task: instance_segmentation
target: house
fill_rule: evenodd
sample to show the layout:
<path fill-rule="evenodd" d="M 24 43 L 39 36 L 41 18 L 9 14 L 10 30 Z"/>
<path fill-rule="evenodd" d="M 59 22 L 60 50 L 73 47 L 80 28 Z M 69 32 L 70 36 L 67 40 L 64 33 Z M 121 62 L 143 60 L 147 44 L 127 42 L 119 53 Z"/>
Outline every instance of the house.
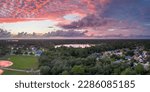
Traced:
<path fill-rule="evenodd" d="M 139 53 L 139 52 L 136 48 L 134 51 L 135 56 L 136 55 L 140 54 Z"/>
<path fill-rule="evenodd" d="M 113 53 L 118 56 L 123 56 L 123 52 L 120 50 L 118 50 Z"/>
<path fill-rule="evenodd" d="M 148 71 L 149 70 L 149 66 L 150 66 L 149 62 L 148 62 L 144 64 L 142 64 L 144 68 L 144 69 Z"/>
<path fill-rule="evenodd" d="M 134 67 L 138 65 L 138 63 L 134 63 Z"/>
<path fill-rule="evenodd" d="M 144 61 L 141 57 L 139 60 L 140 63 L 143 63 Z"/>
<path fill-rule="evenodd" d="M 142 54 L 141 56 L 140 54 L 139 58 L 143 58 Z"/>
<path fill-rule="evenodd" d="M 130 56 L 125 56 L 125 59 L 129 61 L 131 61 L 132 57 Z"/>
<path fill-rule="evenodd" d="M 137 61 L 139 61 L 140 57 L 139 59 L 139 54 L 138 56 L 137 54 L 133 56 L 133 59 Z"/>
<path fill-rule="evenodd" d="M 112 54 L 112 52 L 111 51 L 107 51 L 102 54 L 105 56 L 111 56 Z"/>
<path fill-rule="evenodd" d="M 44 52 L 42 50 L 38 50 L 35 52 L 35 56 L 42 56 L 40 55 Z"/>
<path fill-rule="evenodd" d="M 113 63 L 115 64 L 119 63 L 124 62 L 123 59 L 119 59 L 121 60 L 117 60 Z"/>
<path fill-rule="evenodd" d="M 127 52 L 131 50 L 129 48 L 125 48 L 124 51 Z"/>
<path fill-rule="evenodd" d="M 148 55 L 147 51 L 143 51 L 142 56 L 143 54 L 143 56 L 145 59 Z"/>

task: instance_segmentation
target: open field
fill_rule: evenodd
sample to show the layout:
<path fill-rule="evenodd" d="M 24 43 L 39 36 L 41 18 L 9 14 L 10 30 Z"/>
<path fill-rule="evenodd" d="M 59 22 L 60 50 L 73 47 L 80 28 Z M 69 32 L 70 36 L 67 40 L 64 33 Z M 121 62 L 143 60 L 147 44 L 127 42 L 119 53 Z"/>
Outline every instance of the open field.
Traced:
<path fill-rule="evenodd" d="M 10 61 L 14 62 L 13 63 L 13 66 L 12 64 L 11 68 L 22 69 L 32 69 L 30 68 L 35 69 L 38 67 L 38 62 L 36 61 L 38 61 L 36 57 L 34 56 L 25 56 L 17 55 L 13 55 L 15 56 L 10 56 Z"/>
<path fill-rule="evenodd" d="M 37 69 L 38 67 L 38 58 L 34 56 L 27 56 L 17 55 L 13 55 L 11 56 L 7 59 L 13 62 L 13 65 L 9 68 L 16 69 L 26 70 Z M 7 75 L 27 75 L 31 73 L 22 72 L 14 71 L 7 70 L 4 70 L 4 73 L 2 74 Z"/>

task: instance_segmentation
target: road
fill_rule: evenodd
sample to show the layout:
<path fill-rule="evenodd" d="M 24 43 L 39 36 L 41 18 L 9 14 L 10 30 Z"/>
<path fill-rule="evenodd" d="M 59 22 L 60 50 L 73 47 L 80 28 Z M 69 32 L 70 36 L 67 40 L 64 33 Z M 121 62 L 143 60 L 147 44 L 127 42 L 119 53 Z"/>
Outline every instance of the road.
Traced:
<path fill-rule="evenodd" d="M 36 74 L 34 73 L 39 73 L 41 71 L 39 70 L 35 70 L 37 71 L 31 70 L 24 70 L 11 68 L 0 67 L 0 69 L 5 70 L 14 71 L 21 72 L 32 73 Z"/>

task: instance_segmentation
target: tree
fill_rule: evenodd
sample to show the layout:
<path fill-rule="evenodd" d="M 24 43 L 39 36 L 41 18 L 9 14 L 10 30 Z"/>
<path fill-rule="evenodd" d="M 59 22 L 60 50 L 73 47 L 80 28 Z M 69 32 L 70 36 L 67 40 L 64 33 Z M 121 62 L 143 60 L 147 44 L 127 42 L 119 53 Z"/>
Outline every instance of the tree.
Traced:
<path fill-rule="evenodd" d="M 96 57 L 89 55 L 91 56 L 89 56 L 84 60 L 82 61 L 83 65 L 88 66 L 94 66 L 96 62 Z"/>
<path fill-rule="evenodd" d="M 133 56 L 134 55 L 134 51 L 128 51 L 126 54 L 126 56 Z"/>
<path fill-rule="evenodd" d="M 137 73 L 135 71 L 130 68 L 126 68 L 122 73 L 121 71 L 121 75 L 135 75 Z"/>
<path fill-rule="evenodd" d="M 144 74 L 145 71 L 143 66 L 140 64 L 138 64 L 135 68 L 136 73 L 139 74 Z"/>
<path fill-rule="evenodd" d="M 66 70 L 62 72 L 62 75 L 69 75 L 68 70 L 67 72 Z"/>
<path fill-rule="evenodd" d="M 40 73 L 43 75 L 48 75 L 50 70 L 50 67 L 48 66 L 41 66 L 40 69 Z"/>
<path fill-rule="evenodd" d="M 9 48 L 4 46 L 0 46 L 0 56 L 4 56 L 10 53 L 10 49 Z"/>
<path fill-rule="evenodd" d="M 94 66 L 96 67 L 91 68 L 94 70 L 90 72 L 94 72 L 95 74 L 99 74 L 100 75 L 104 74 L 104 71 L 102 65 L 99 63 L 98 63 Z"/>
<path fill-rule="evenodd" d="M 79 75 L 77 74 L 81 75 L 85 73 L 85 70 L 83 66 L 81 65 L 75 65 L 71 70 L 72 73 L 76 75 Z"/>

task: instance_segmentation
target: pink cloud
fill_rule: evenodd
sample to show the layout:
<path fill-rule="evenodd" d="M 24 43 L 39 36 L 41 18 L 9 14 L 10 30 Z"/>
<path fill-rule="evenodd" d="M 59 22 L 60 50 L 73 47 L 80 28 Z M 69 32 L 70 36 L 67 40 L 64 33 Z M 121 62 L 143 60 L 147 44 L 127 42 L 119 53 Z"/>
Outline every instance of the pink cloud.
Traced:
<path fill-rule="evenodd" d="M 110 0 L 37 0 L 13 0 L 15 1 L 9 0 L 5 0 L 7 1 L 0 1 L 0 22 L 11 22 L 24 21 L 28 21 L 32 19 L 44 18 L 50 19 L 53 20 L 61 20 L 64 15 L 72 13 L 77 13 L 81 16 L 84 16 L 90 13 L 94 13 L 96 8 L 95 3 L 101 3 L 99 4 L 104 5 Z M 30 17 L 31 19 L 29 19 Z"/>

